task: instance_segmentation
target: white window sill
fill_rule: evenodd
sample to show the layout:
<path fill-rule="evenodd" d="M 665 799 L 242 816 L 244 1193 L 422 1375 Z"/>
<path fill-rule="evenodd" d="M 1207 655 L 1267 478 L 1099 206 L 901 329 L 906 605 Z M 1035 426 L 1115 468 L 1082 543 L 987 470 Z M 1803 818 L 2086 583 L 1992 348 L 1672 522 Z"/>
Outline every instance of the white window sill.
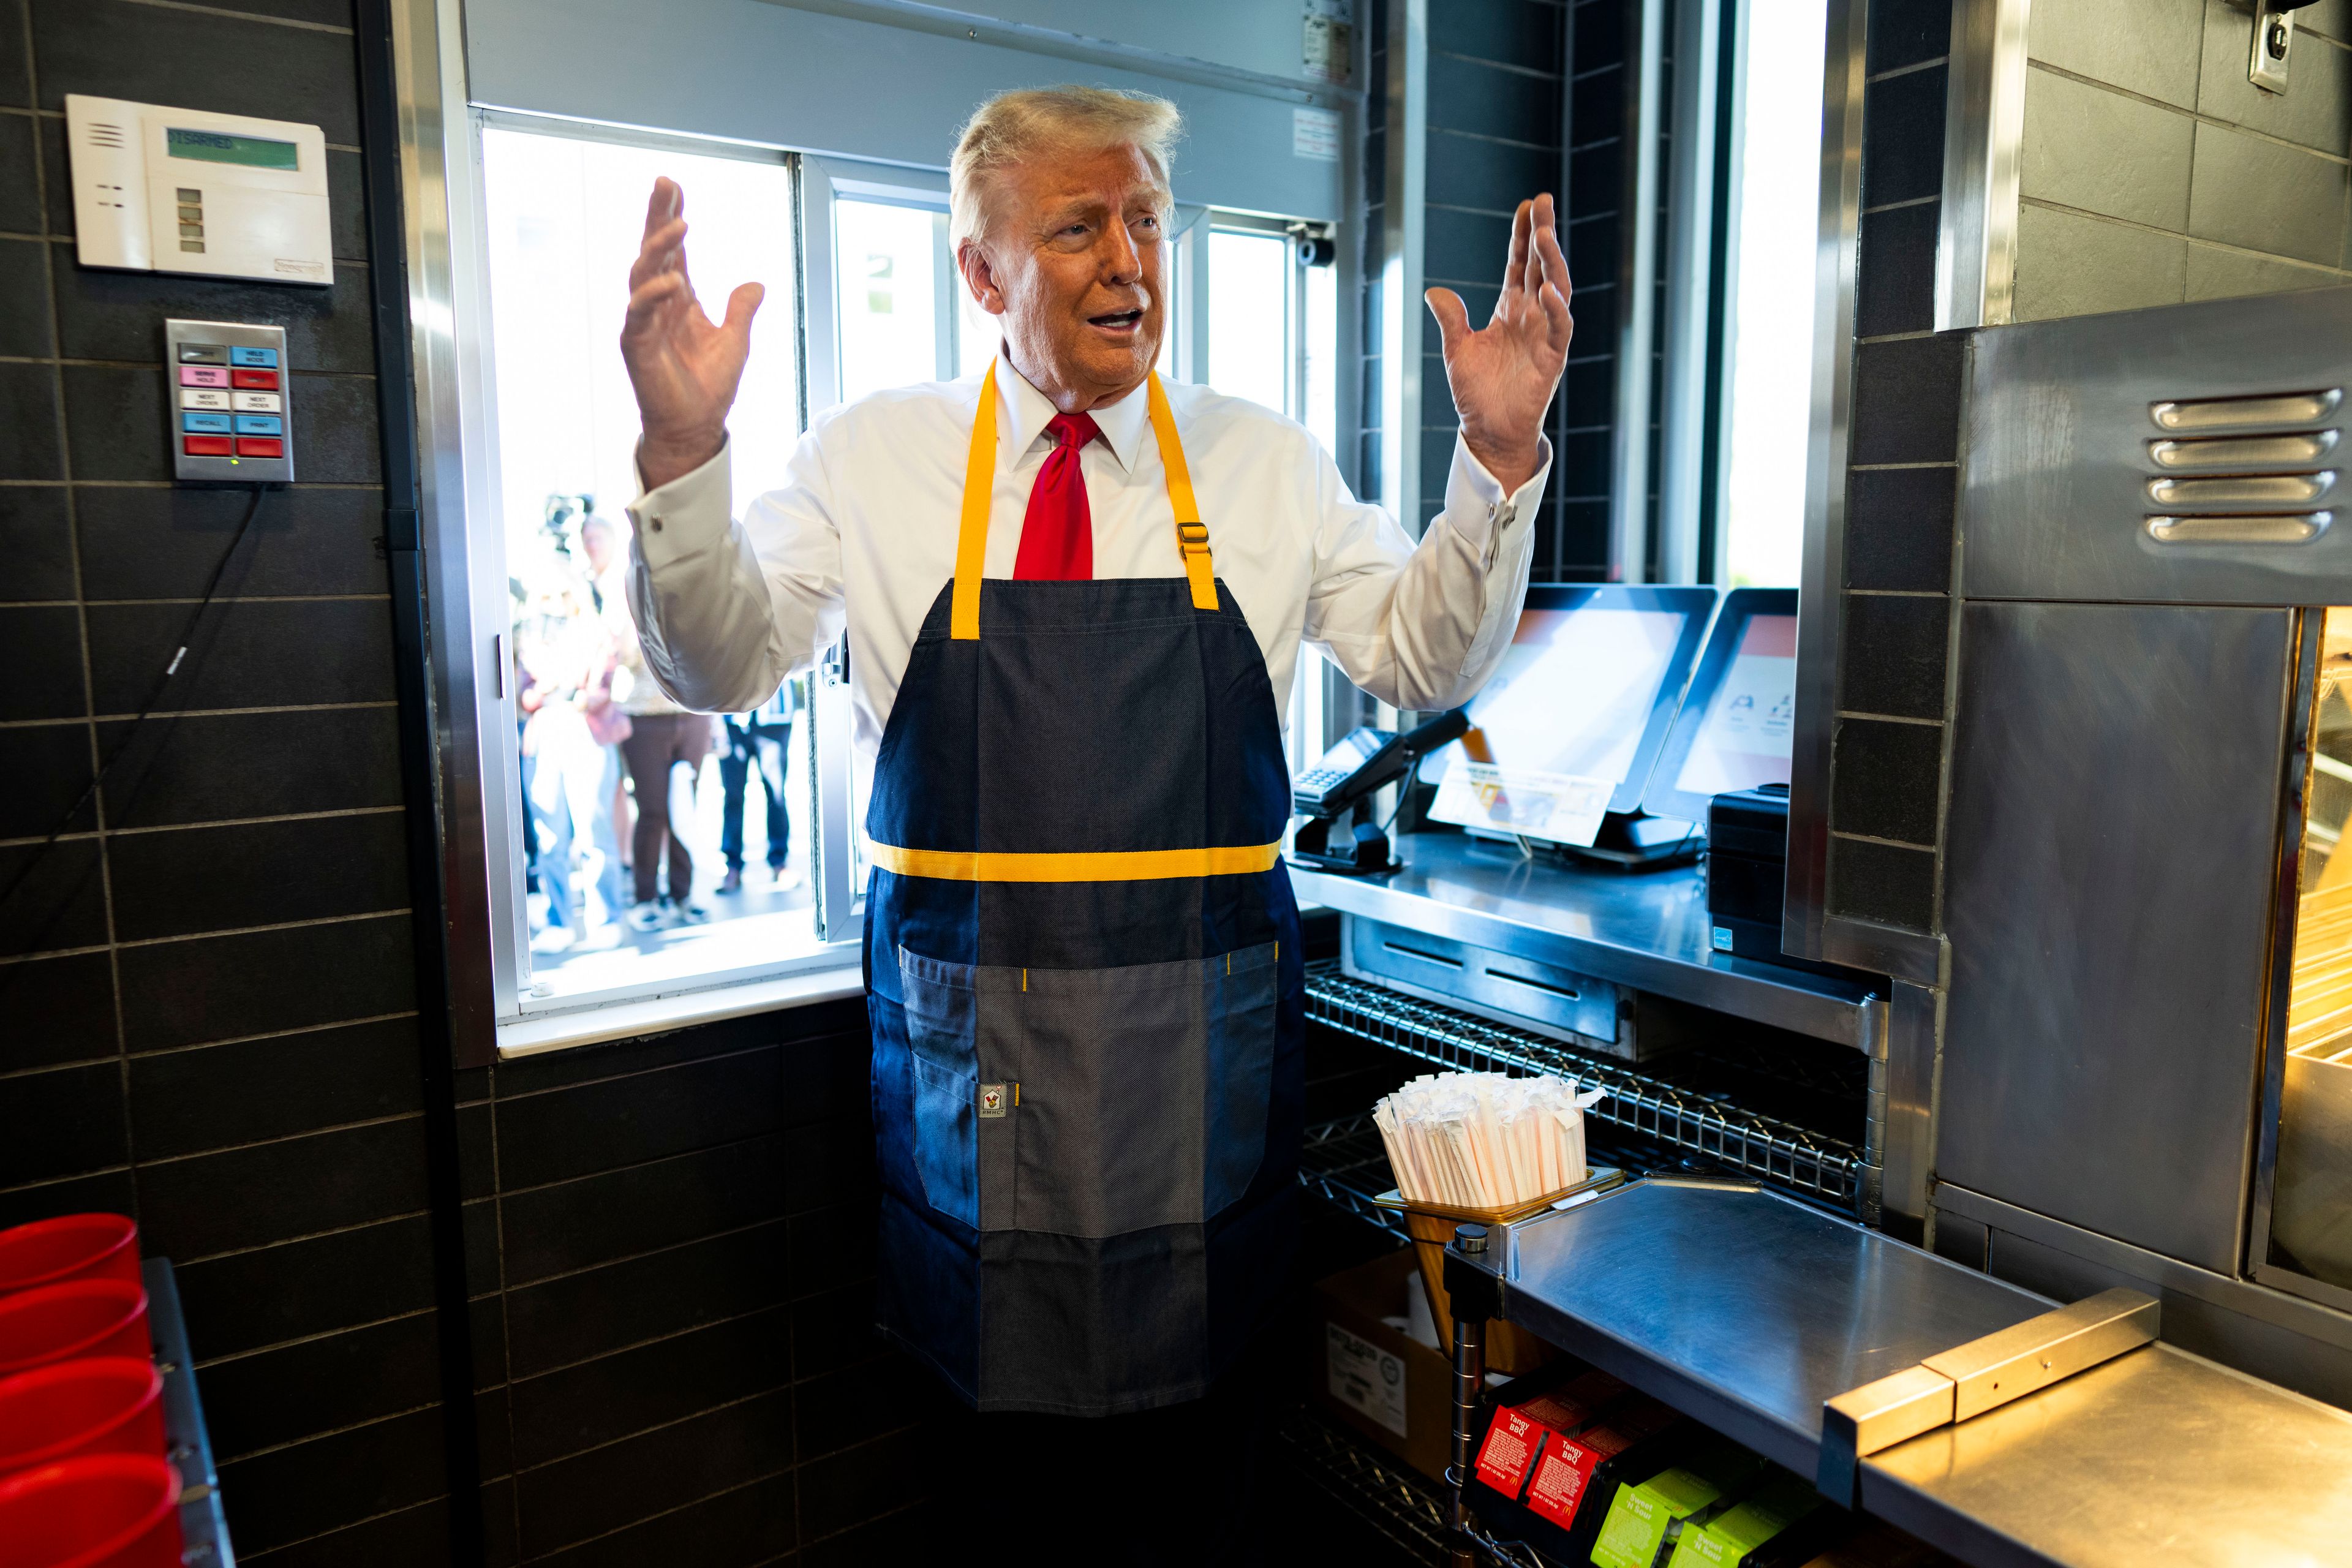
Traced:
<path fill-rule="evenodd" d="M 730 984 L 520 1020 L 499 1026 L 497 1037 L 499 1059 L 509 1060 L 560 1049 L 668 1031 L 687 1026 L 864 994 L 861 963 L 854 948 L 843 962 L 797 971 L 768 980 Z"/>

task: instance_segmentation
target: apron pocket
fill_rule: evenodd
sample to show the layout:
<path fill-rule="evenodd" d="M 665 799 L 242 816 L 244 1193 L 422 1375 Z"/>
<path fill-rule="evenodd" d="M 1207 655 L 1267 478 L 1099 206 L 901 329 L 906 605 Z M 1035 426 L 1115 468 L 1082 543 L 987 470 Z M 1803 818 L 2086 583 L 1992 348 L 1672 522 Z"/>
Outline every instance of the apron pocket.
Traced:
<path fill-rule="evenodd" d="M 983 1231 L 1015 1229 L 1098 1240 L 1168 1226 L 1199 1225 L 1242 1197 L 1264 1162 L 1279 997 L 1276 943 L 1206 959 L 1087 970 L 965 966 L 899 951 L 901 991 L 916 1072 L 915 1161 L 932 1206 Z M 1006 1102 L 979 1115 L 978 1096 L 993 1088 Z"/>
<path fill-rule="evenodd" d="M 994 1045 L 999 1019 L 1017 1020 L 1023 1087 L 1016 1142 L 1018 1226 L 1076 1237 L 1107 1237 L 1167 1225 L 1198 1225 L 1241 1195 L 1264 1158 L 1276 1012 L 1274 943 L 1210 959 L 1095 970 L 1029 970 L 1024 992 L 982 995 L 981 1028 L 983 1055 Z"/>
<path fill-rule="evenodd" d="M 1211 1005 L 1208 1009 L 1207 1129 L 1204 1187 L 1204 1214 L 1212 1218 L 1244 1196 L 1262 1164 L 1265 1148 L 1279 1004 L 1278 943 L 1271 942 L 1227 955 L 1222 973 L 1215 960 L 1210 962 Z"/>
<path fill-rule="evenodd" d="M 975 1100 L 978 1077 L 947 1070 L 919 1053 L 913 1058 L 916 1132 L 915 1163 L 929 1204 L 942 1214 L 967 1226 L 978 1226 L 978 1200 Z"/>
<path fill-rule="evenodd" d="M 979 1206 L 977 1100 L 980 1079 L 975 1022 L 978 1011 L 968 969 L 900 951 L 900 987 L 913 1068 L 913 1160 L 931 1207 L 953 1220 L 978 1227 Z"/>

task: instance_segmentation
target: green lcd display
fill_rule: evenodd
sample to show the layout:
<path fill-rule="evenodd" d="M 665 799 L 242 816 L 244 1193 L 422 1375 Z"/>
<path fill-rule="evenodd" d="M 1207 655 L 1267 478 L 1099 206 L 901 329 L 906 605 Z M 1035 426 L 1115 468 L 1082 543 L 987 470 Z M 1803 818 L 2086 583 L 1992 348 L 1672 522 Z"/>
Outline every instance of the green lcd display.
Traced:
<path fill-rule="evenodd" d="M 173 157 L 220 163 L 291 171 L 299 169 L 298 146 L 291 142 L 235 134 L 167 127 L 167 152 Z"/>

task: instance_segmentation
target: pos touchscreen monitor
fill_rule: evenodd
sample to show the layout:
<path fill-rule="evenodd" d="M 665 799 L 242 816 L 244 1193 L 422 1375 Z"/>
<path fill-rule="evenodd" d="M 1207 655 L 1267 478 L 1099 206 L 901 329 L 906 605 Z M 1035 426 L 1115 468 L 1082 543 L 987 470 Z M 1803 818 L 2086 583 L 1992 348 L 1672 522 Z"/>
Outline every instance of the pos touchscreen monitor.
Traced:
<path fill-rule="evenodd" d="M 1531 588 L 1503 663 L 1468 706 L 1469 733 L 1432 758 L 1444 767 L 1429 816 L 1470 828 L 1579 846 L 1591 846 L 1606 812 L 1632 813 L 1638 807 L 1716 605 L 1717 590 L 1705 586 L 1538 585 Z"/>
<path fill-rule="evenodd" d="M 1643 805 L 1651 814 L 1705 822 L 1712 795 L 1790 781 L 1799 590 L 1791 588 L 1742 588 L 1728 593 L 1653 774 Z"/>

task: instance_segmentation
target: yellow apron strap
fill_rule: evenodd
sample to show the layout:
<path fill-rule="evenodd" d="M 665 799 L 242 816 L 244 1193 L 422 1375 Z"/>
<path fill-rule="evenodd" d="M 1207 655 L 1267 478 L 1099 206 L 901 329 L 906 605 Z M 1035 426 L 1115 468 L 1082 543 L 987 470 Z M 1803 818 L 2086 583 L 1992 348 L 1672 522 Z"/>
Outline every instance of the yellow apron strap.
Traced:
<path fill-rule="evenodd" d="M 968 456 L 951 605 L 950 636 L 952 640 L 976 640 L 980 635 L 980 603 L 996 460 L 997 402 L 995 392 L 995 365 L 992 361 L 983 379 Z M 1163 464 L 1167 489 L 1176 522 L 1179 546 L 1195 609 L 1213 611 L 1218 605 L 1207 531 L 1200 517 L 1185 459 L 1167 398 L 1155 371 L 1148 378 L 1148 411 Z"/>
<path fill-rule="evenodd" d="M 994 364 L 992 361 L 983 379 L 969 451 L 951 602 L 951 640 L 975 640 L 979 637 L 981 588 L 992 497 L 997 418 Z"/>
<path fill-rule="evenodd" d="M 1179 544 L 1195 609 L 1214 611 L 1218 606 L 1207 528 L 1202 521 L 1171 411 L 1156 370 L 1148 378 L 1149 412 L 1165 470 L 1166 484 L 1177 528 Z"/>

